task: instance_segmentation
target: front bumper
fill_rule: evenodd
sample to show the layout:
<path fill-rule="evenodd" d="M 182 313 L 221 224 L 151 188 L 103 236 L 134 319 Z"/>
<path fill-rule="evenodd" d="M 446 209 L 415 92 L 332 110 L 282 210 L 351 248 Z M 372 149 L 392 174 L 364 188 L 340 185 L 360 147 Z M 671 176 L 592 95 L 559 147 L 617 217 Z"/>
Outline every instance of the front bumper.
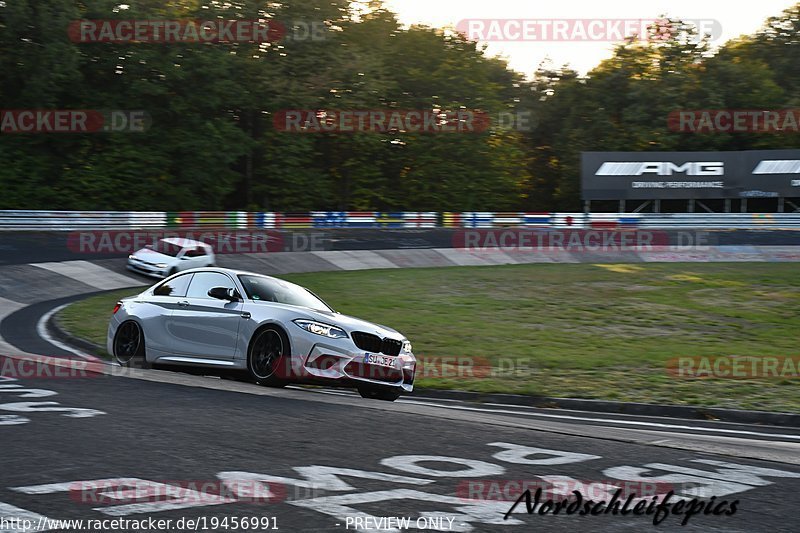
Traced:
<path fill-rule="evenodd" d="M 127 269 L 137 273 L 156 278 L 164 278 L 167 274 L 167 269 L 154 266 L 147 263 L 130 261 L 130 259 L 127 264 Z"/>
<path fill-rule="evenodd" d="M 316 343 L 308 355 L 303 359 L 299 378 L 304 381 L 333 383 L 348 386 L 368 385 L 374 387 L 396 388 L 409 393 L 413 391 L 413 385 L 416 368 L 416 360 L 412 353 L 402 353 L 396 357 L 394 367 L 381 366 L 364 362 L 366 355 L 381 355 L 356 349 L 354 350 L 344 349 L 325 343 Z"/>

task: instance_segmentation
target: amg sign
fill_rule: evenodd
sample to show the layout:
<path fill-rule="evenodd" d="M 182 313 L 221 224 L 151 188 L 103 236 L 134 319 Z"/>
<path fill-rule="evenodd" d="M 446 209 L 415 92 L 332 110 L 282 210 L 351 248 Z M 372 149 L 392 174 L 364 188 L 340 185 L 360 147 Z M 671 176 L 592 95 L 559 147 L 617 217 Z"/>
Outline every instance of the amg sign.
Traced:
<path fill-rule="evenodd" d="M 585 200 L 655 199 L 692 199 L 768 197 L 800 197 L 800 190 L 797 186 L 797 173 L 800 169 L 800 150 L 766 150 L 762 151 L 718 152 L 582 152 L 582 195 Z"/>
<path fill-rule="evenodd" d="M 687 162 L 683 164 L 678 164 L 669 161 L 665 162 L 604 162 L 594 175 L 633 175 L 640 176 L 645 174 L 649 174 L 661 176 L 670 176 L 676 173 L 684 173 L 690 176 L 699 176 L 724 175 L 724 162 Z"/>

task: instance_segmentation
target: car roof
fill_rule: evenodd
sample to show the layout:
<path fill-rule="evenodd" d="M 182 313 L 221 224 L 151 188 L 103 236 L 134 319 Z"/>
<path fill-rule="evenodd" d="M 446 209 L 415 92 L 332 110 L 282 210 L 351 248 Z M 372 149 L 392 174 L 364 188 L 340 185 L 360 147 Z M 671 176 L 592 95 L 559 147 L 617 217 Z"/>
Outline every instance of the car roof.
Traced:
<path fill-rule="evenodd" d="M 273 279 L 288 283 L 296 284 L 288 281 L 261 273 L 241 270 L 219 267 L 203 267 L 199 268 L 189 269 L 180 272 L 181 274 L 185 273 L 200 272 L 215 272 L 224 273 L 232 276 L 245 275 L 251 275 Z"/>
<path fill-rule="evenodd" d="M 201 246 L 206 247 L 207 245 L 203 242 L 185 238 L 169 237 L 160 239 L 162 241 L 170 244 L 174 244 L 181 247 L 194 247 Z"/>

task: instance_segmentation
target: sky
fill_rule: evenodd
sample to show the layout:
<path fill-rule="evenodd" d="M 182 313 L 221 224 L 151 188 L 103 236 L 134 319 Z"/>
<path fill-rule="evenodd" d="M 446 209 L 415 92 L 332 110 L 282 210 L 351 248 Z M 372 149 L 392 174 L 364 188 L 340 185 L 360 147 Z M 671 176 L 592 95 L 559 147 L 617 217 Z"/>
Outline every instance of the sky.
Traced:
<path fill-rule="evenodd" d="M 722 34 L 711 43 L 719 46 L 731 38 L 755 32 L 768 17 L 777 15 L 794 4 L 794 0 L 764 0 L 737 2 L 726 0 L 608 0 L 601 2 L 587 0 L 557 0 L 553 1 L 521 0 L 384 0 L 387 7 L 398 15 L 400 22 L 406 25 L 420 23 L 435 27 L 456 26 L 460 21 L 480 19 L 591 19 L 640 19 L 651 20 L 665 14 L 670 17 L 708 21 L 709 26 L 715 23 Z M 600 41 L 524 41 L 490 41 L 487 53 L 505 57 L 513 69 L 530 76 L 544 59 L 549 58 L 556 67 L 568 63 L 583 75 L 612 53 L 613 43 Z M 503 25 L 507 30 L 505 34 L 513 36 L 515 27 Z M 490 22 L 484 21 L 486 30 L 491 29 Z"/>

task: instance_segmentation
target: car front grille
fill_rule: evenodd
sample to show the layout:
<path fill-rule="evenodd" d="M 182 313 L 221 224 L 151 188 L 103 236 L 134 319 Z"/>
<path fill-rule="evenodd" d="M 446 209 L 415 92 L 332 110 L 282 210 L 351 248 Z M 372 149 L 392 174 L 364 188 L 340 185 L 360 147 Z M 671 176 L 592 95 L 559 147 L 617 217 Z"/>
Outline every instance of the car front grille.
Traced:
<path fill-rule="evenodd" d="M 382 342 L 382 346 L 381 350 L 384 354 L 392 356 L 397 356 L 400 352 L 402 345 L 400 341 L 388 338 L 384 338 Z"/>
<path fill-rule="evenodd" d="M 400 352 L 402 346 L 402 342 L 394 339 L 386 338 L 381 339 L 379 336 L 364 332 L 352 332 L 351 336 L 357 347 L 363 350 L 374 353 L 381 353 L 392 356 L 397 356 Z"/>

